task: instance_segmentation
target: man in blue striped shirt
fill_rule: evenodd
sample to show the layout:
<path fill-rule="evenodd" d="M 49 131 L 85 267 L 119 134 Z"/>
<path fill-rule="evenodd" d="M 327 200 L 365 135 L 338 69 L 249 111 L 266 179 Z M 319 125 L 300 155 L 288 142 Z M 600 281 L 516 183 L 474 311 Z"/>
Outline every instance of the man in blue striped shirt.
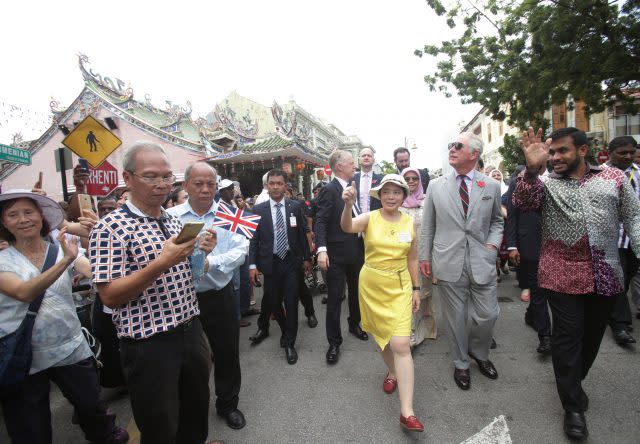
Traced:
<path fill-rule="evenodd" d="M 233 274 L 235 269 L 243 263 L 248 252 L 248 241 L 244 236 L 219 228 L 215 228 L 217 243 L 206 259 L 210 268 L 196 284 L 196 295 L 200 309 L 200 318 L 214 357 L 214 376 L 217 414 L 226 419 L 228 426 L 234 429 L 241 429 L 246 423 L 244 416 L 238 408 L 241 374 L 239 358 L 239 326 L 234 299 Z M 218 205 L 214 200 L 217 187 L 217 175 L 215 169 L 205 162 L 197 162 L 185 168 L 185 178 L 184 187 L 189 197 L 187 202 L 168 209 L 169 213 L 179 218 L 182 223 L 195 221 L 205 223 L 204 229 L 211 228 Z"/>
<path fill-rule="evenodd" d="M 618 245 L 624 278 L 624 292 L 617 295 L 609 324 L 613 333 L 614 338 L 619 345 L 623 346 L 637 342 L 629 332 L 632 321 L 631 312 L 627 295 L 631 280 L 638 270 L 640 263 L 631 248 L 630 241 L 621 223 Z M 632 136 L 620 136 L 613 139 L 609 144 L 609 158 L 608 165 L 624 171 L 628 181 L 634 190 L 636 197 L 640 200 L 640 167 L 633 162 L 636 151 L 637 143 Z"/>

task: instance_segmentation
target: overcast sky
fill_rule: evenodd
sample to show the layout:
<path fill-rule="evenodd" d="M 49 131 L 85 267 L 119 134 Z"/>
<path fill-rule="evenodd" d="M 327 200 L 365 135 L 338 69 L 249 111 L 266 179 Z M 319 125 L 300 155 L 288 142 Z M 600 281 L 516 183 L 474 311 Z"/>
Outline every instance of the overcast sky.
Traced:
<path fill-rule="evenodd" d="M 48 114 L 50 97 L 54 97 L 67 107 L 83 88 L 76 54 L 81 52 L 87 55 L 95 72 L 130 83 L 139 101 L 149 92 L 155 105 L 164 106 L 165 99 L 180 104 L 189 99 L 193 106 L 193 117 L 204 116 L 232 90 L 265 105 L 287 101 L 290 97 L 311 113 L 332 122 L 345 133 L 356 135 L 376 149 L 378 159 L 392 160 L 392 149 L 403 144 L 406 137 L 419 148 L 412 156 L 412 166 L 440 168 L 442 147 L 456 134 L 459 122 L 469 120 L 480 109 L 478 105 L 461 105 L 457 98 L 446 99 L 443 95 L 429 92 L 423 78 L 435 65 L 433 59 L 413 56 L 414 49 L 449 38 L 452 33 L 422 0 L 383 1 L 377 0 L 327 0 L 316 2 L 278 0 L 180 1 L 37 2 L 26 0 L 4 4 L 3 11 L 2 67 L 0 76 L 0 142 L 9 143 L 13 132 L 21 130 L 26 139 L 37 138 L 46 127 L 43 122 Z M 10 111 L 8 105 L 21 106 L 25 121 L 4 122 Z"/>

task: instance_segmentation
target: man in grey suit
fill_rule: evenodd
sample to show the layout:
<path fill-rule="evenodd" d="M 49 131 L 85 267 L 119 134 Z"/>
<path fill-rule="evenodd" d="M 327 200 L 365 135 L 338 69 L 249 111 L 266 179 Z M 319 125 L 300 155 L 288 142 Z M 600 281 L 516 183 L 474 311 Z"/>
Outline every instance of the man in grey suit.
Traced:
<path fill-rule="evenodd" d="M 482 374 L 491 379 L 496 379 L 498 374 L 493 364 L 488 358 L 493 329 L 499 312 L 497 297 L 497 279 L 495 263 L 503 232 L 503 219 L 500 213 L 501 195 L 499 183 L 474 169 L 482 153 L 483 145 L 481 139 L 473 133 L 461 133 L 455 142 L 449 144 L 449 163 L 455 171 L 433 181 L 427 190 L 419 248 L 420 269 L 427 278 L 435 277 L 438 283 L 437 288 L 441 298 L 451 352 L 455 366 L 454 381 L 463 390 L 470 389 L 470 357 L 476 361 Z"/>

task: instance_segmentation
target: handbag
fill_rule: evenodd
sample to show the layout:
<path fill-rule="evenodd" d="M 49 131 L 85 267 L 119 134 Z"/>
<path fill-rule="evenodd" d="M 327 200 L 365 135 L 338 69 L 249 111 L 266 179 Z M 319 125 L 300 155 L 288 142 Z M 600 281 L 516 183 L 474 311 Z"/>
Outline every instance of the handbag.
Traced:
<path fill-rule="evenodd" d="M 0 338 L 0 395 L 4 395 L 11 392 L 17 391 L 28 375 L 31 366 L 32 358 L 32 334 L 33 328 L 37 314 L 43 300 L 46 290 L 30 303 L 27 313 L 17 330 L 8 335 Z M 45 272 L 55 263 L 59 250 L 58 246 L 52 243 L 49 247 L 41 272 Z"/>

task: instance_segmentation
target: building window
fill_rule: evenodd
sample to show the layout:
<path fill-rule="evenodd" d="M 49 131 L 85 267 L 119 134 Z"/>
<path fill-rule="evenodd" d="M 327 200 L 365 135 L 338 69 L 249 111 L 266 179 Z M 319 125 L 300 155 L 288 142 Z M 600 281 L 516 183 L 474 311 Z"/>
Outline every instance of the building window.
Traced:
<path fill-rule="evenodd" d="M 615 132 L 616 136 L 632 135 L 636 135 L 640 134 L 640 114 L 636 115 L 620 115 L 615 117 Z"/>
<path fill-rule="evenodd" d="M 560 104 L 552 106 L 552 122 L 553 130 L 555 130 L 566 127 L 566 103 L 562 103 Z"/>
<path fill-rule="evenodd" d="M 492 137 L 491 124 L 488 124 L 487 127 L 487 139 L 490 144 L 492 140 Z"/>

